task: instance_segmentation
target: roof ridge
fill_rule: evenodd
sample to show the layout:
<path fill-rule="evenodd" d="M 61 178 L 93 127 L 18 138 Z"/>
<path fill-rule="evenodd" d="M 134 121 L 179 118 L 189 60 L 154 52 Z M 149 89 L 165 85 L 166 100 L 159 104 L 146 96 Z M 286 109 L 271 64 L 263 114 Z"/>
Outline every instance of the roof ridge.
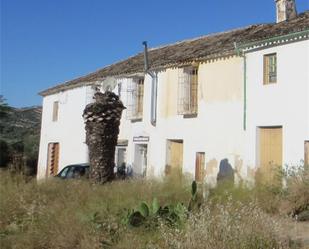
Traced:
<path fill-rule="evenodd" d="M 149 48 L 149 51 L 153 51 L 159 49 L 160 49 L 171 46 L 176 45 L 183 43 L 190 42 L 202 39 L 204 38 L 213 37 L 220 35 L 221 35 L 238 31 L 248 29 L 254 27 L 266 25 L 270 25 L 266 23 L 260 23 L 262 24 L 257 24 L 249 25 L 228 30 L 218 32 L 214 32 L 206 35 L 202 35 L 197 37 L 191 38 L 186 39 L 172 43 L 166 44 L 159 46 L 151 48 Z"/>
<path fill-rule="evenodd" d="M 178 63 L 183 63 L 184 60 L 190 60 L 193 58 L 209 58 L 219 56 L 226 55 L 227 51 L 232 51 L 234 48 L 232 41 L 239 41 L 250 42 L 278 35 L 282 35 L 304 29 L 309 27 L 309 10 L 304 12 L 299 14 L 298 17 L 287 22 L 277 23 L 264 23 L 249 25 L 219 32 L 215 32 L 204 35 L 175 42 L 155 47 L 149 48 L 150 56 L 153 56 L 153 61 L 157 64 L 153 65 L 158 68 L 168 66 L 175 65 Z M 42 96 L 79 86 L 80 85 L 91 84 L 94 82 L 109 76 L 116 76 L 135 73 L 143 71 L 143 64 L 142 51 L 137 53 L 123 59 L 97 69 L 92 72 L 65 82 L 45 90 L 39 93 Z M 219 54 L 223 51 L 224 53 Z"/>

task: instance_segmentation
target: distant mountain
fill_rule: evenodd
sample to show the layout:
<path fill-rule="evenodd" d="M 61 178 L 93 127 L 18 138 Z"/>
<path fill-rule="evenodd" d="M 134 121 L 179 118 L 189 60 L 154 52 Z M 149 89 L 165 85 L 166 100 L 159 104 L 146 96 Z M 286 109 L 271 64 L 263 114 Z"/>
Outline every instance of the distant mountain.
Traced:
<path fill-rule="evenodd" d="M 33 106 L 35 107 L 17 108 L 11 107 L 7 107 L 5 115 L 1 115 L 0 124 L 0 139 L 5 141 L 11 144 L 17 142 L 23 141 L 24 138 L 30 136 L 39 137 L 40 131 L 41 119 L 42 111 L 42 107 L 38 106 Z"/>

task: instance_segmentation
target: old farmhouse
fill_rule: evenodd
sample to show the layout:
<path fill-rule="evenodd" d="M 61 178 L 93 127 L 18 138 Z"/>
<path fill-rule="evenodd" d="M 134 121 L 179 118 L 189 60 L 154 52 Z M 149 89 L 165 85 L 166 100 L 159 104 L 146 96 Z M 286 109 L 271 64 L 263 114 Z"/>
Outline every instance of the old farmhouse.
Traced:
<path fill-rule="evenodd" d="M 145 42 L 145 51 L 80 78 L 74 79 L 41 92 L 43 99 L 43 111 L 38 169 L 38 179 L 54 175 L 68 164 L 88 162 L 88 151 L 85 141 L 85 132 L 82 114 L 86 105 L 91 102 L 96 86 L 103 91 L 112 90 L 118 94 L 126 107 L 122 117 L 118 145 L 116 151 L 116 166 L 125 163 L 132 166 L 135 175 L 144 176 L 161 176 L 168 172 L 175 170 L 190 174 L 197 180 L 215 184 L 219 169 L 232 168 L 236 180 L 253 178 L 257 168 L 267 172 L 274 166 L 297 165 L 305 162 L 309 164 L 309 11 L 297 14 L 294 0 L 277 0 L 277 23 L 261 24 L 209 35 L 156 48 L 148 48 Z"/>

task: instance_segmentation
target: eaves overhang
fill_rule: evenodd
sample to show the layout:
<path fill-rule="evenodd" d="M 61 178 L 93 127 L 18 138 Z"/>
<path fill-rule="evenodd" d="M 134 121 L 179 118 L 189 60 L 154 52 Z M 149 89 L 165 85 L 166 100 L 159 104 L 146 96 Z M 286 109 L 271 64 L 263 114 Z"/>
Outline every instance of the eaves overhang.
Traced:
<path fill-rule="evenodd" d="M 307 29 L 302 31 L 291 33 L 285 35 L 272 37 L 267 39 L 257 41 L 253 42 L 247 43 L 234 44 L 235 46 L 236 53 L 239 55 L 243 53 L 247 53 L 252 52 L 263 49 L 282 45 L 301 41 L 309 39 L 309 29 Z"/>

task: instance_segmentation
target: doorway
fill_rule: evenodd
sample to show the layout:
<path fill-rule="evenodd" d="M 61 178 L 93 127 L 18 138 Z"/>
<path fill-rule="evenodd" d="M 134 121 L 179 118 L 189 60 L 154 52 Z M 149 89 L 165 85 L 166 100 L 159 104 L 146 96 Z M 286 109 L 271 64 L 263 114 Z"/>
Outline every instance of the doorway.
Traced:
<path fill-rule="evenodd" d="M 270 176 L 266 178 L 273 179 L 278 172 L 278 169 L 281 169 L 282 165 L 282 127 L 259 127 L 259 163 L 261 171 L 265 176 Z"/>
<path fill-rule="evenodd" d="M 48 147 L 47 164 L 46 177 L 53 176 L 57 175 L 59 166 L 59 143 L 50 143 L 49 142 Z"/>
<path fill-rule="evenodd" d="M 147 170 L 147 144 L 135 144 L 135 147 L 134 162 L 133 172 L 135 175 L 144 176 L 142 177 L 146 176 Z"/>
<path fill-rule="evenodd" d="M 198 182 L 202 182 L 204 181 L 205 171 L 205 153 L 203 152 L 198 152 L 196 153 L 195 170 L 195 180 Z"/>
<path fill-rule="evenodd" d="M 183 161 L 183 140 L 167 140 L 166 169 L 166 174 L 177 173 L 182 173 Z"/>
<path fill-rule="evenodd" d="M 309 167 L 309 141 L 305 141 L 304 146 L 304 165 Z"/>
<path fill-rule="evenodd" d="M 115 159 L 117 168 L 122 166 L 125 162 L 126 165 L 126 147 L 124 146 L 120 146 L 116 147 L 116 157 Z"/>

